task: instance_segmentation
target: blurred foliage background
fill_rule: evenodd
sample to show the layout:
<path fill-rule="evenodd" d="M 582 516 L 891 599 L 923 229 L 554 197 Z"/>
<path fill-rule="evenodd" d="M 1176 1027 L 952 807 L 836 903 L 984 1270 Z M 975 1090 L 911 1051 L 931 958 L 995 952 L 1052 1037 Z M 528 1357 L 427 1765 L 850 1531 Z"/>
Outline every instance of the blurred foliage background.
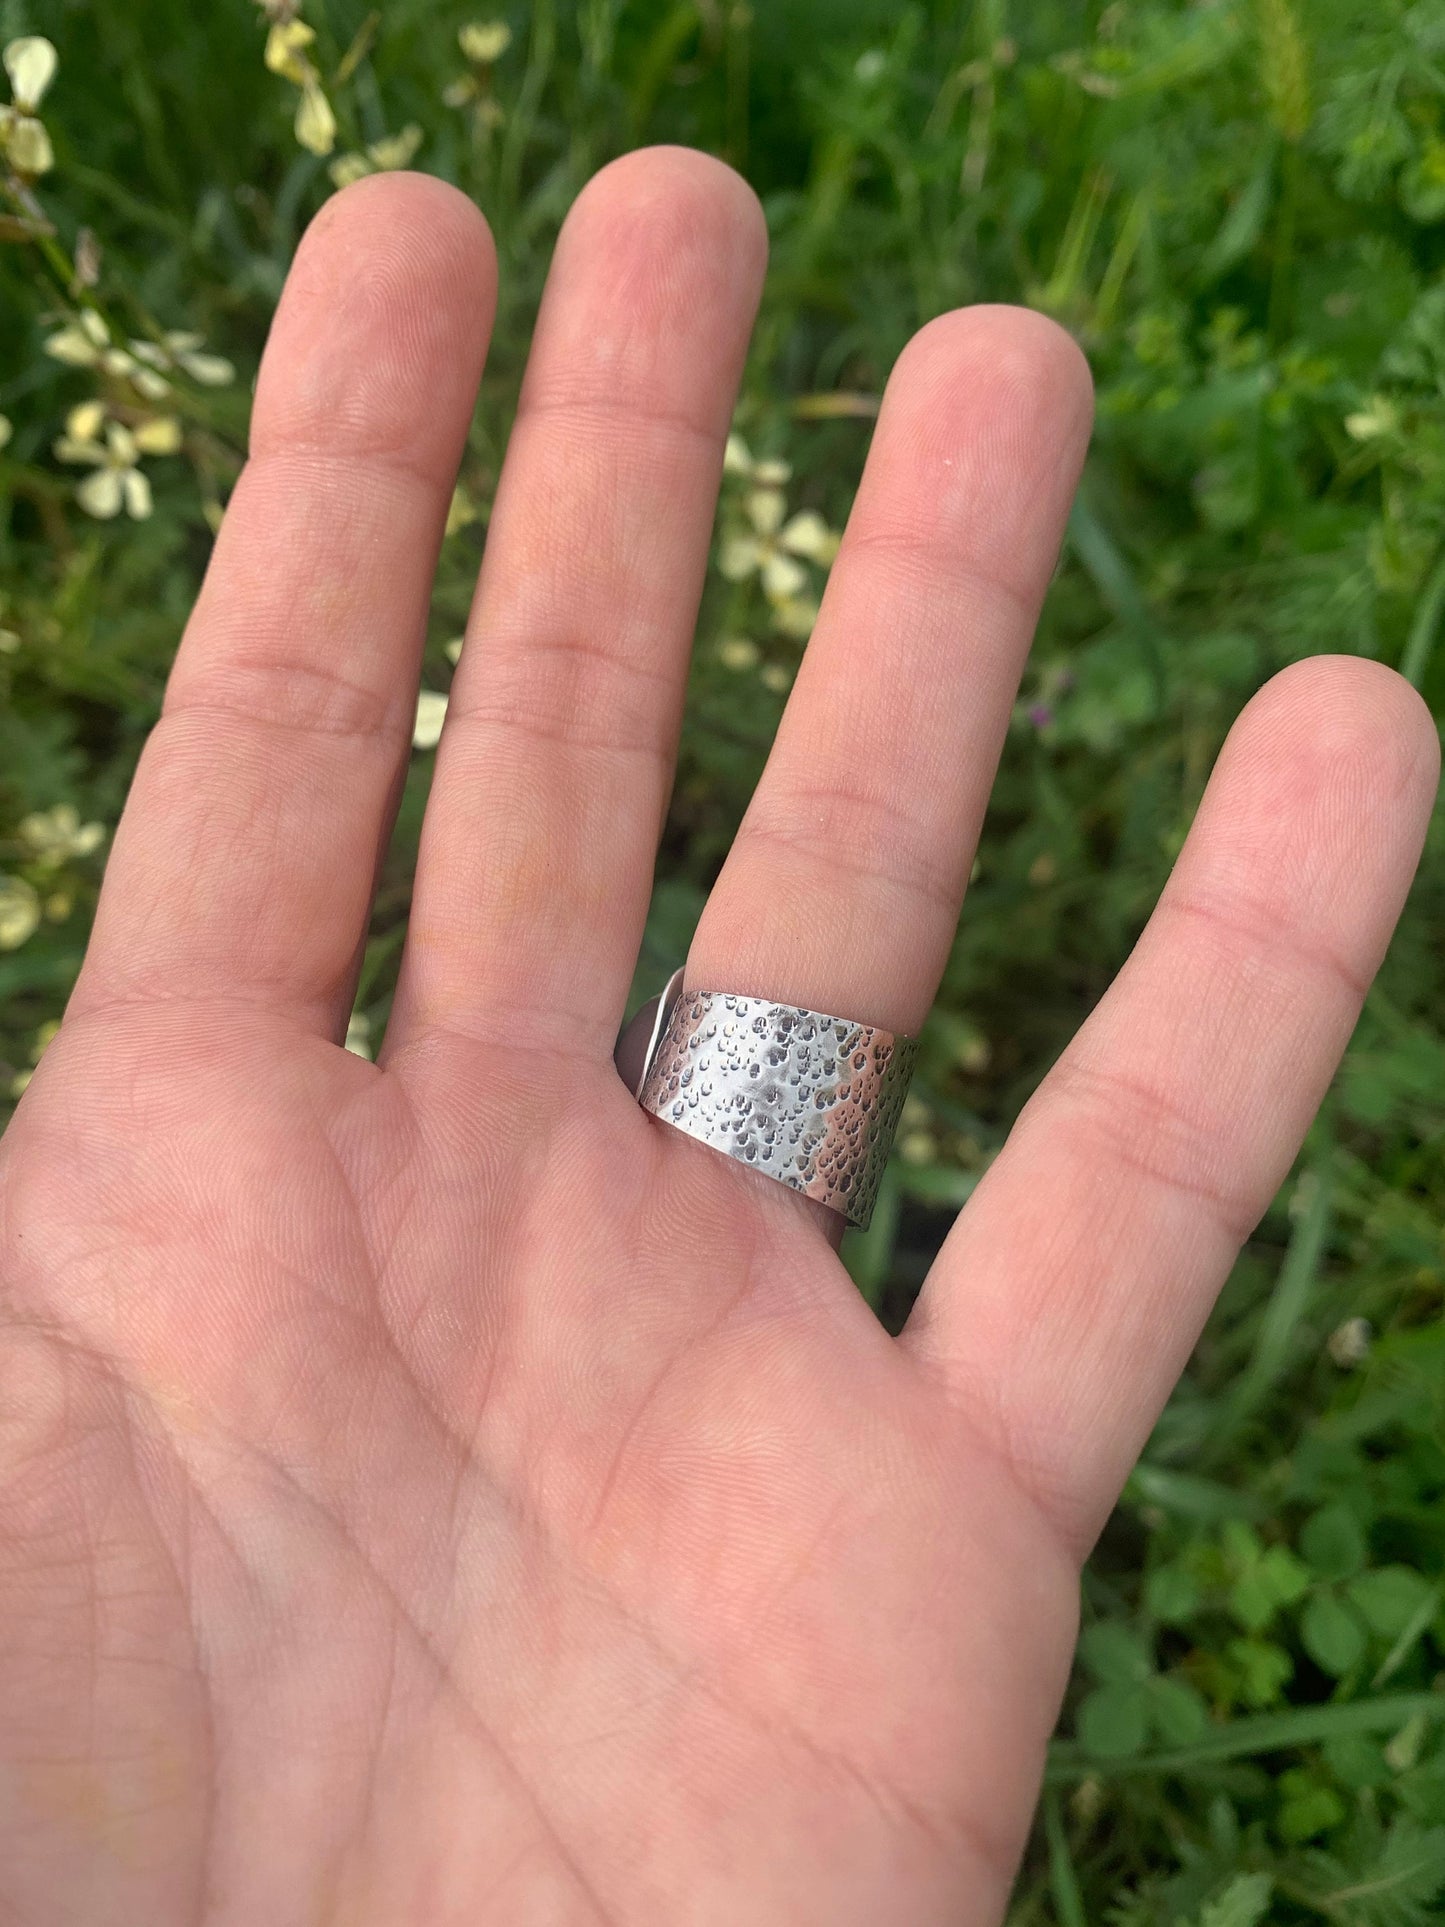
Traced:
<path fill-rule="evenodd" d="M 1233 715 L 1272 670 L 1315 650 L 1357 651 L 1396 665 L 1445 710 L 1445 0 L 756 0 L 541 0 L 478 13 L 449 0 L 219 0 L 0 0 L 0 40 L 46 33 L 60 56 L 16 59 L 0 255 L 0 985 L 0 1099 L 18 1098 L 75 976 L 109 836 L 244 446 L 250 380 L 299 229 L 339 179 L 406 161 L 461 183 L 492 219 L 504 267 L 501 318 L 436 587 L 418 744 L 377 906 L 351 1042 L 364 1050 L 384 1026 L 431 755 L 550 246 L 567 205 L 596 166 L 640 141 L 683 140 L 723 153 L 763 195 L 775 246 L 699 633 L 687 729 L 639 987 L 652 988 L 680 957 L 780 714 L 892 359 L 922 319 L 974 298 L 1026 300 L 1061 318 L 1088 348 L 1099 384 L 1098 440 L 1020 703 L 962 928 L 879 1219 L 849 1257 L 860 1286 L 892 1322 L 1023 1101 L 1126 954 L 1152 904 Z M 1445 818 L 1440 818 L 1401 934 L 1297 1174 L 1259 1230 L 1086 1575 L 1081 1654 L 1012 1926 L 1234 1927 L 1326 1921 L 1392 1927 L 1445 1918 Z"/>

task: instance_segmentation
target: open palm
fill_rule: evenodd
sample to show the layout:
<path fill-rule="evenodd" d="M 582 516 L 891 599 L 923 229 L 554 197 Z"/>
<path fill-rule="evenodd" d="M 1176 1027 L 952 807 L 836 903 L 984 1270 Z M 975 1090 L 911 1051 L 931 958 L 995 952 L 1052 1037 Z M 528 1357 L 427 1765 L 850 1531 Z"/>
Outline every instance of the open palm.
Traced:
<path fill-rule="evenodd" d="M 240 1924 L 995 1923 L 1001 1918 L 1072 1650 L 1078 1567 L 1247 1233 L 1285 1173 L 1340 1053 L 1409 882 L 1435 783 L 1434 729 L 1407 686 L 1374 664 L 1320 660 L 1279 677 L 1239 722 L 1163 902 L 1121 978 L 1042 1089 L 952 1234 L 903 1339 L 887 1337 L 846 1280 L 816 1208 L 643 1115 L 610 1062 L 649 896 L 726 429 L 764 263 L 764 230 L 748 190 L 713 160 L 657 150 L 599 175 L 569 219 L 551 276 L 435 776 L 401 985 L 378 1067 L 338 1048 L 409 737 L 429 585 L 490 323 L 495 269 L 482 220 L 454 191 L 416 176 L 370 179 L 332 201 L 301 247 L 267 352 L 246 468 L 117 837 L 90 954 L 66 1019 L 0 1148 L 0 1918 L 19 1923 Z M 1009 709 L 1089 431 L 1088 374 L 1068 337 L 1027 312 L 980 308 L 931 323 L 899 361 L 841 557 L 771 761 L 694 943 L 688 980 L 916 1030 L 941 975 Z"/>

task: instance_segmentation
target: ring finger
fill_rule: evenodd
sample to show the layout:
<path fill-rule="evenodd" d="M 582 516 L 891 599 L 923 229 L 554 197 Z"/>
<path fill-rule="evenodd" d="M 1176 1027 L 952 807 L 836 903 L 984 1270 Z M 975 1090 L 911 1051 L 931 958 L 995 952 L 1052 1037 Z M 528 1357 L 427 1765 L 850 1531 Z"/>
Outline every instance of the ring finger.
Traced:
<path fill-rule="evenodd" d="M 950 314 L 927 326 L 900 358 L 889 385 L 862 484 L 804 661 L 766 769 L 708 904 L 687 961 L 688 986 L 765 997 L 905 1032 L 917 1031 L 930 1008 L 946 959 L 1023 663 L 1061 542 L 1093 411 L 1088 371 L 1076 344 L 1056 325 L 1024 309 L 981 308 Z"/>

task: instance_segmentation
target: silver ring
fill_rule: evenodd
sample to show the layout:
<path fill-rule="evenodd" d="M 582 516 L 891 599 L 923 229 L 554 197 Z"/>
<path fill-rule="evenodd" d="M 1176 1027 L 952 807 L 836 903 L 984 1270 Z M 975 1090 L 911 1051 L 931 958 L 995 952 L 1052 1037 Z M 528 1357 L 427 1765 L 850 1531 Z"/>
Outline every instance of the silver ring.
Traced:
<path fill-rule="evenodd" d="M 838 1212 L 859 1229 L 868 1228 L 917 1055 L 917 1041 L 863 1023 L 732 993 L 683 990 L 679 971 L 658 1001 L 634 1019 L 633 1038 L 649 1025 L 648 1044 L 638 1070 L 635 1041 L 626 1066 L 619 1046 L 619 1062 L 643 1108 L 667 1124 Z"/>

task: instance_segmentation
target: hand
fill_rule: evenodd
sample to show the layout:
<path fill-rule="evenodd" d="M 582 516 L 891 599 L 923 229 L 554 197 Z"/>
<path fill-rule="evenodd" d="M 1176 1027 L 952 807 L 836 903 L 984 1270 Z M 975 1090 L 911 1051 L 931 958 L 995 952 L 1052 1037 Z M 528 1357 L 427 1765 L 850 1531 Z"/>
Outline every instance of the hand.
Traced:
<path fill-rule="evenodd" d="M 1413 692 L 1374 663 L 1323 659 L 1281 675 L 1238 722 L 1164 899 L 1122 976 L 1040 1091 L 950 1237 L 901 1342 L 887 1336 L 846 1279 L 810 1205 L 642 1114 L 610 1061 L 646 910 L 725 435 L 765 257 L 759 209 L 734 175 L 701 155 L 658 150 L 609 167 L 578 202 L 552 272 L 434 780 L 401 985 L 379 1067 L 341 1051 L 376 864 L 407 752 L 428 590 L 494 304 L 494 258 L 480 217 L 455 191 L 417 176 L 371 178 L 331 201 L 301 247 L 264 361 L 252 446 L 114 847 L 90 953 L 66 1019 L 0 1148 L 0 1915 L 25 1927 L 623 1923 L 975 1925 L 1000 1921 L 1070 1661 L 1079 1569 L 1238 1249 L 1286 1173 L 1349 1033 L 1415 866 L 1435 779 L 1435 733 Z M 942 971 L 1009 709 L 1089 431 L 1089 380 L 1076 347 L 1037 315 L 980 308 L 932 322 L 897 365 L 842 554 L 770 763 L 695 940 L 690 979 L 916 1030 Z"/>

